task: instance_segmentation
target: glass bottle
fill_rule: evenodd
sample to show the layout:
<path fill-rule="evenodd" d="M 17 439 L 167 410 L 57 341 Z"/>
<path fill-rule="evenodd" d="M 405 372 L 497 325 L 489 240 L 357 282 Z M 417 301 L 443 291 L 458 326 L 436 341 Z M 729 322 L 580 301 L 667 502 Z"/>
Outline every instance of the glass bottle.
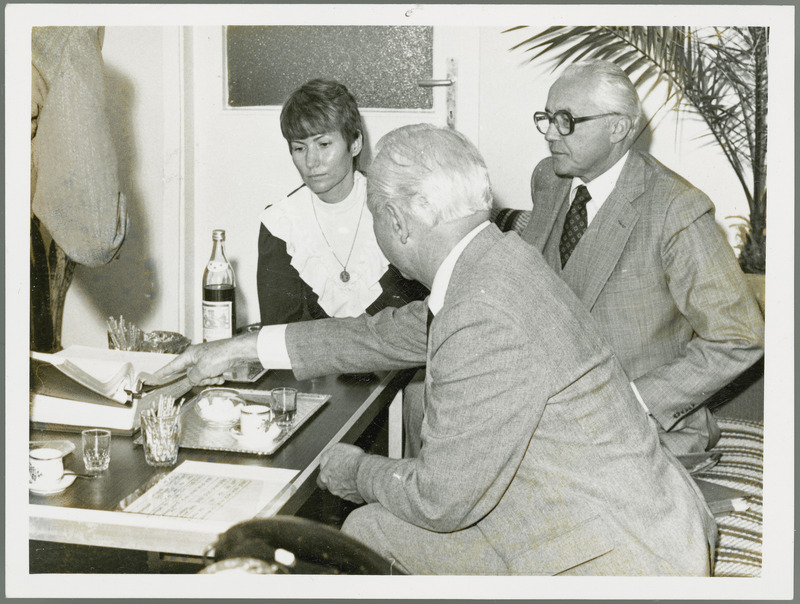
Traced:
<path fill-rule="evenodd" d="M 203 322 L 203 341 L 207 342 L 232 337 L 236 328 L 235 278 L 231 264 L 227 260 L 225 252 L 225 231 L 221 229 L 215 229 L 212 233 L 212 252 L 203 274 L 202 318 Z"/>

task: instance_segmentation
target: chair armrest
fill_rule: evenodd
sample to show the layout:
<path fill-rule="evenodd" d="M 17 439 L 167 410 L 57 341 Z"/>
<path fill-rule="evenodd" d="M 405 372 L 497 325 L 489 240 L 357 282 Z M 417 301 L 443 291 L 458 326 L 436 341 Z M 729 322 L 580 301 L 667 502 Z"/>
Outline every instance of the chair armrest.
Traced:
<path fill-rule="evenodd" d="M 515 231 L 519 234 L 525 229 L 530 219 L 531 211 L 527 210 L 521 210 L 509 208 L 494 208 L 490 214 L 490 218 L 498 227 L 503 232 Z"/>

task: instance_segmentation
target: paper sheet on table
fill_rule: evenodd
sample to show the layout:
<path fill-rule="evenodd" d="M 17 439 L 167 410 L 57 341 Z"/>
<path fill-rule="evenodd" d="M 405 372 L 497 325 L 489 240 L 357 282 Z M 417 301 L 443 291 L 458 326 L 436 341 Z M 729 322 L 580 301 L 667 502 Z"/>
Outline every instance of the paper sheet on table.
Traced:
<path fill-rule="evenodd" d="M 123 506 L 124 511 L 146 514 L 208 520 L 237 522 L 252 518 L 285 488 L 294 488 L 288 485 L 298 472 L 287 469 L 189 461 L 184 462 L 131 502 Z"/>

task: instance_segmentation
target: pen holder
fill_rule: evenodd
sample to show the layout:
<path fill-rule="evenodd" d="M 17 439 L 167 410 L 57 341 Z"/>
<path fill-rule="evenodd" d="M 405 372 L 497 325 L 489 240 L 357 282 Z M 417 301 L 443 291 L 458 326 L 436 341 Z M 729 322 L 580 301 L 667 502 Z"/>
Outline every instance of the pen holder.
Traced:
<path fill-rule="evenodd" d="M 177 461 L 181 428 L 181 416 L 177 414 L 164 416 L 141 414 L 141 421 L 142 441 L 146 463 L 152 466 L 161 467 L 174 465 Z"/>

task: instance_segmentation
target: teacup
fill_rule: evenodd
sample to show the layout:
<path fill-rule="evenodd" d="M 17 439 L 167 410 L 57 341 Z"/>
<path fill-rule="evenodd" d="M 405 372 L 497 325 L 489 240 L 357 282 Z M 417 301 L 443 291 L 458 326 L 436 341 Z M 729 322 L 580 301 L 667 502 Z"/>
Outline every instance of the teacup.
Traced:
<path fill-rule="evenodd" d="M 240 429 L 243 436 L 249 438 L 264 438 L 269 430 L 271 418 L 270 408 L 264 405 L 249 404 L 242 407 L 240 419 Z"/>
<path fill-rule="evenodd" d="M 29 454 L 29 462 L 30 484 L 36 486 L 51 486 L 56 484 L 63 477 L 64 473 L 62 454 L 61 450 L 46 447 L 31 450 Z"/>

